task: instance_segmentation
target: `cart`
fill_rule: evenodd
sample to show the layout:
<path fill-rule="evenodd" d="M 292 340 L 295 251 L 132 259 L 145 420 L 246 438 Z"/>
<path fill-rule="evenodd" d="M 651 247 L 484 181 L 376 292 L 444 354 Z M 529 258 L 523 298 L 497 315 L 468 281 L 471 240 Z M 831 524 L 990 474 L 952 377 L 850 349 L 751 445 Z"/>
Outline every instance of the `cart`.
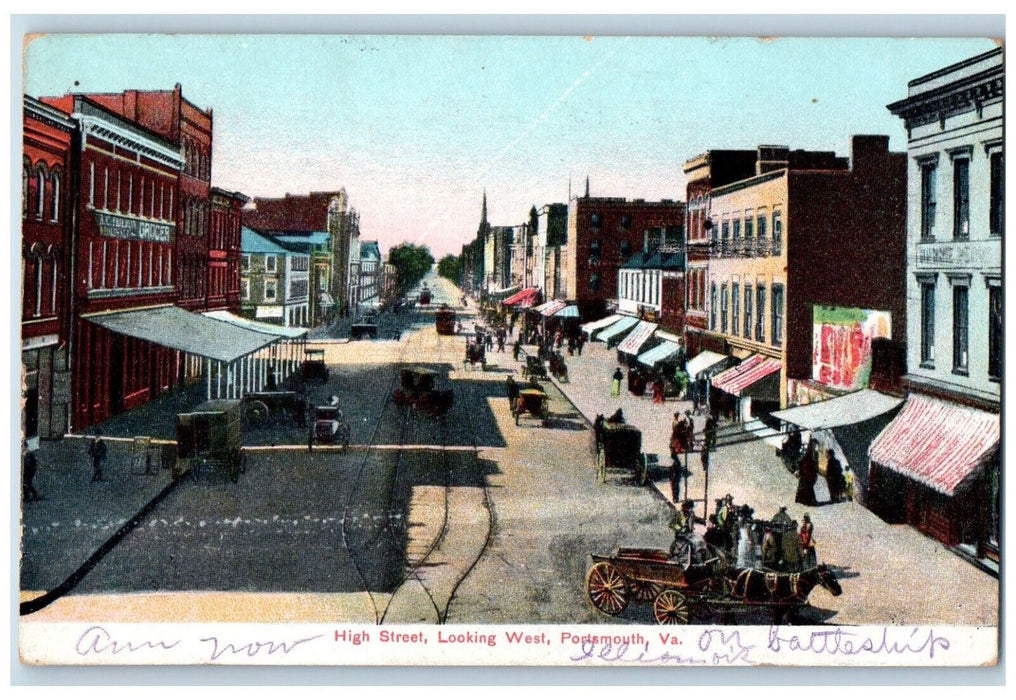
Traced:
<path fill-rule="evenodd" d="M 436 332 L 440 335 L 455 335 L 456 313 L 445 305 L 444 305 L 436 312 L 435 319 L 435 324 Z"/>
<path fill-rule="evenodd" d="M 597 465 L 601 483 L 605 482 L 609 471 L 622 471 L 632 474 L 637 485 L 645 485 L 648 477 L 648 458 L 642 451 L 642 434 L 637 428 L 623 423 L 619 424 L 606 422 L 597 444 Z"/>
<path fill-rule="evenodd" d="M 304 382 L 312 382 L 327 383 L 329 376 L 329 371 L 325 363 L 325 349 L 305 349 L 305 358 L 301 366 L 301 377 Z"/>
<path fill-rule="evenodd" d="M 179 477 L 189 474 L 194 478 L 216 470 L 224 471 L 234 483 L 245 470 L 245 458 L 242 448 L 242 438 L 241 401 L 220 399 L 206 402 L 188 412 L 177 415 L 177 460 L 173 475 Z"/>
<path fill-rule="evenodd" d="M 758 611 L 768 614 L 774 623 L 792 622 L 797 611 L 806 606 L 809 595 L 819 585 L 838 597 L 843 591 L 834 573 L 824 564 L 797 574 L 777 573 L 754 569 L 727 567 L 720 556 L 686 568 L 670 557 L 668 551 L 653 549 L 621 548 L 612 556 L 591 554 L 593 564 L 586 576 L 586 590 L 589 601 L 599 611 L 612 616 L 620 615 L 631 601 L 652 602 L 654 618 L 660 624 L 686 624 L 693 613 L 728 614 L 737 612 Z"/>
<path fill-rule="evenodd" d="M 393 393 L 393 400 L 396 406 L 425 412 L 434 415 L 443 415 L 450 409 L 453 403 L 454 395 L 451 389 L 443 390 L 436 388 L 436 382 L 439 372 L 419 366 L 400 369 L 400 387 Z"/>
<path fill-rule="evenodd" d="M 549 365 L 550 371 L 561 383 L 568 383 L 568 372 L 564 357 L 561 353 L 553 353 L 549 359 Z"/>
<path fill-rule="evenodd" d="M 542 427 L 546 427 L 549 417 L 549 400 L 547 394 L 537 388 L 528 388 L 520 391 L 516 400 L 511 407 L 516 426 L 520 424 L 521 419 L 524 415 L 534 419 L 539 420 Z"/>
<path fill-rule="evenodd" d="M 533 380 L 541 379 L 546 381 L 548 378 L 547 372 L 542 359 L 538 357 L 526 356 L 526 365 L 522 371 L 523 377 Z"/>
<path fill-rule="evenodd" d="M 464 361 L 464 368 L 473 368 L 478 364 L 483 371 L 486 371 L 485 350 L 485 345 L 481 342 L 476 342 L 470 341 L 467 342 Z"/>
<path fill-rule="evenodd" d="M 418 302 L 419 306 L 425 306 L 430 304 L 431 300 L 431 292 L 428 288 L 423 288 L 420 292 Z"/>
<path fill-rule="evenodd" d="M 306 405 L 303 395 L 295 391 L 269 391 L 265 392 L 251 392 L 246 394 L 242 400 L 243 406 L 242 410 L 244 419 L 250 424 L 262 424 L 272 415 L 289 415 L 298 425 L 304 425 L 306 417 Z"/>
<path fill-rule="evenodd" d="M 335 405 L 316 406 L 314 410 L 313 439 L 315 443 L 336 444 L 342 445 L 344 449 L 348 449 L 350 440 L 350 425 L 345 422 L 343 412 Z"/>

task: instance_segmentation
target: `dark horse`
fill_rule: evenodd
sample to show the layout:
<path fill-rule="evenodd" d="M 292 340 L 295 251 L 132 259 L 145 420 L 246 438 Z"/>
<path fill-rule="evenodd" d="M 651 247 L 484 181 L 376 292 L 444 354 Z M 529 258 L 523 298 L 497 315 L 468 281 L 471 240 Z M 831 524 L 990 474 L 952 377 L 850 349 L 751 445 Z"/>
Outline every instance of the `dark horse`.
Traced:
<path fill-rule="evenodd" d="M 812 590 L 817 586 L 821 586 L 837 597 L 842 594 L 842 589 L 834 573 L 824 563 L 818 566 L 799 573 L 782 573 L 768 572 L 756 569 L 737 569 L 728 576 L 731 597 L 749 605 L 758 604 L 771 606 L 775 621 L 784 618 L 792 609 L 805 604 Z"/>

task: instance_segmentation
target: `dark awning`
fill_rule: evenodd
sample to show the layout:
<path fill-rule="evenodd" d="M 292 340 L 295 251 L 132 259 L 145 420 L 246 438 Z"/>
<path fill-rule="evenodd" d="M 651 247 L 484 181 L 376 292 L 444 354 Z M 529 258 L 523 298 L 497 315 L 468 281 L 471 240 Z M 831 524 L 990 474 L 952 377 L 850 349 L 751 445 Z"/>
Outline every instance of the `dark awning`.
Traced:
<path fill-rule="evenodd" d="M 279 336 L 252 331 L 233 324 L 190 312 L 175 306 L 158 307 L 85 316 L 88 321 L 116 333 L 148 341 L 165 347 L 222 362 L 230 362 L 253 353 L 277 341 Z"/>

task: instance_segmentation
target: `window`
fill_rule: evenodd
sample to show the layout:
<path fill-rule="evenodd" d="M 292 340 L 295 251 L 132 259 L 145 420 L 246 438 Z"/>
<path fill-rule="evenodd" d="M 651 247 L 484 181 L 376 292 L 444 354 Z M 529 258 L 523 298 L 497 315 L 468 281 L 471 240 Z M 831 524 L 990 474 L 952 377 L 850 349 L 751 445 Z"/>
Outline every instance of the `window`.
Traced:
<path fill-rule="evenodd" d="M 772 288 L 772 320 L 773 344 L 778 346 L 782 344 L 783 326 L 784 286 L 783 285 L 774 284 Z"/>
<path fill-rule="evenodd" d="M 920 286 L 921 300 L 921 335 L 920 356 L 921 366 L 930 368 L 934 368 L 935 302 L 935 282 L 921 282 Z"/>
<path fill-rule="evenodd" d="M 265 301 L 275 302 L 277 298 L 277 280 L 273 279 L 265 279 L 264 294 Z"/>
<path fill-rule="evenodd" d="M 730 235 L 730 223 L 727 219 L 722 222 L 722 238 L 725 243 L 729 239 Z"/>
<path fill-rule="evenodd" d="M 600 228 L 600 216 L 597 212 L 590 215 L 590 222 L 591 228 L 596 229 Z"/>
<path fill-rule="evenodd" d="M 250 279 L 243 277 L 245 278 L 241 278 L 241 297 L 243 301 L 250 301 Z"/>
<path fill-rule="evenodd" d="M 89 195 L 88 204 L 93 207 L 95 203 L 95 165 L 92 161 L 89 165 Z"/>
<path fill-rule="evenodd" d="M 967 286 L 953 285 L 953 373 L 966 375 L 968 371 L 968 301 L 969 291 Z"/>
<path fill-rule="evenodd" d="M 600 258 L 601 252 L 601 245 L 599 240 L 592 240 L 590 244 L 590 257 L 597 260 Z"/>
<path fill-rule="evenodd" d="M 715 282 L 711 284 L 710 299 L 710 327 L 712 330 L 716 330 L 716 312 L 718 299 L 717 298 L 717 286 Z"/>
<path fill-rule="evenodd" d="M 51 212 L 51 220 L 55 222 L 59 220 L 60 188 L 60 178 L 59 173 L 54 172 L 51 176 L 53 188 L 53 194 Z"/>
<path fill-rule="evenodd" d="M 728 308 L 729 302 L 728 289 L 726 284 L 723 284 L 721 292 L 721 324 L 720 331 L 726 334 L 728 326 L 727 320 L 728 318 Z"/>
<path fill-rule="evenodd" d="M 990 153 L 990 235 L 1001 236 L 1004 232 L 1004 200 L 1005 194 L 1004 171 L 1004 159 L 1002 150 Z"/>
<path fill-rule="evenodd" d="M 953 213 L 954 217 L 953 226 L 953 235 L 954 239 L 966 240 L 969 236 L 969 158 L 956 158 L 953 162 Z"/>
<path fill-rule="evenodd" d="M 751 211 L 747 211 L 745 215 L 744 224 L 744 235 L 745 239 L 754 237 L 754 219 Z"/>
<path fill-rule="evenodd" d="M 746 339 L 751 337 L 752 319 L 753 290 L 751 285 L 745 285 L 744 292 L 744 307 L 743 330 L 743 335 Z"/>
<path fill-rule="evenodd" d="M 731 313 L 731 335 L 737 335 L 739 330 L 740 312 L 740 283 L 732 283 L 732 290 Z"/>
<path fill-rule="evenodd" d="M 30 188 L 29 184 L 30 180 L 30 175 L 29 166 L 27 165 L 23 167 L 22 178 L 22 213 L 23 217 L 27 218 L 30 209 L 29 202 L 29 198 Z"/>
<path fill-rule="evenodd" d="M 272 255 L 266 255 L 265 258 L 265 268 L 266 272 L 271 273 L 277 273 L 278 267 L 278 260 L 276 256 Z"/>
<path fill-rule="evenodd" d="M 767 218 L 765 213 L 759 212 L 757 216 L 756 223 L 757 235 L 759 239 L 765 238 L 767 234 Z"/>
<path fill-rule="evenodd" d="M 630 229 L 631 225 L 631 214 L 622 214 L 620 220 L 620 230 L 626 231 Z"/>
<path fill-rule="evenodd" d="M 765 287 L 759 285 L 756 290 L 756 328 L 755 339 L 759 342 L 765 342 L 765 313 L 766 291 Z"/>
<path fill-rule="evenodd" d="M 773 240 L 773 248 L 774 254 L 779 255 L 781 251 L 783 231 L 782 214 L 781 210 L 774 210 L 772 217 L 772 226 L 773 230 L 772 234 Z"/>
<path fill-rule="evenodd" d="M 631 256 L 631 242 L 627 240 L 623 240 L 620 244 L 620 252 L 622 256 L 626 258 Z"/>
<path fill-rule="evenodd" d="M 997 283 L 988 287 L 989 297 L 989 323 L 988 354 L 988 370 L 989 378 L 993 381 L 1000 381 L 1002 357 L 1002 289 Z"/>
<path fill-rule="evenodd" d="M 36 205 L 36 218 L 41 220 L 44 215 L 45 185 L 45 176 L 42 170 L 40 168 L 36 173 L 37 200 Z"/>
<path fill-rule="evenodd" d="M 589 282 L 589 288 L 591 292 L 598 292 L 600 288 L 600 284 L 601 282 L 599 273 L 594 273 L 590 275 Z"/>
<path fill-rule="evenodd" d="M 741 239 L 741 229 L 742 223 L 740 218 L 733 220 L 733 239 Z"/>
<path fill-rule="evenodd" d="M 921 239 L 926 240 L 934 240 L 934 230 L 936 206 L 936 178 L 937 166 L 933 163 L 926 163 L 921 166 Z"/>

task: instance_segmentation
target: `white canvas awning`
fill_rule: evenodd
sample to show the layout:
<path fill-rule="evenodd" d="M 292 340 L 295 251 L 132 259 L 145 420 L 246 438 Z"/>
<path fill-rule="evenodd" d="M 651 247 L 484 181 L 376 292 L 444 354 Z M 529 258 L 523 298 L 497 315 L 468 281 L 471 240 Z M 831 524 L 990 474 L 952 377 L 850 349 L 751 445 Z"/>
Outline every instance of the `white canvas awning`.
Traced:
<path fill-rule="evenodd" d="M 277 336 L 283 338 L 293 339 L 306 336 L 308 329 L 293 327 L 286 327 L 245 318 L 224 310 L 204 312 L 204 316 L 253 331 Z"/>
<path fill-rule="evenodd" d="M 596 340 L 602 341 L 609 344 L 612 339 L 626 333 L 640 321 L 637 318 L 629 316 L 620 316 L 616 322 L 609 327 L 598 334 Z"/>
<path fill-rule="evenodd" d="M 875 418 L 896 408 L 903 402 L 902 398 L 889 396 L 870 389 L 865 389 L 850 394 L 811 404 L 792 407 L 772 414 L 776 418 L 808 430 L 821 430 L 864 422 Z"/>
<path fill-rule="evenodd" d="M 611 315 L 604 318 L 584 324 L 581 327 L 582 331 L 586 333 L 592 341 L 594 333 L 610 326 L 622 318 L 622 315 Z"/>
<path fill-rule="evenodd" d="M 728 356 L 709 351 L 703 351 L 687 362 L 686 369 L 688 376 L 694 380 L 700 374 L 714 368 L 718 371 L 721 367 L 720 364 L 725 362 L 733 362 L 733 359 Z"/>

